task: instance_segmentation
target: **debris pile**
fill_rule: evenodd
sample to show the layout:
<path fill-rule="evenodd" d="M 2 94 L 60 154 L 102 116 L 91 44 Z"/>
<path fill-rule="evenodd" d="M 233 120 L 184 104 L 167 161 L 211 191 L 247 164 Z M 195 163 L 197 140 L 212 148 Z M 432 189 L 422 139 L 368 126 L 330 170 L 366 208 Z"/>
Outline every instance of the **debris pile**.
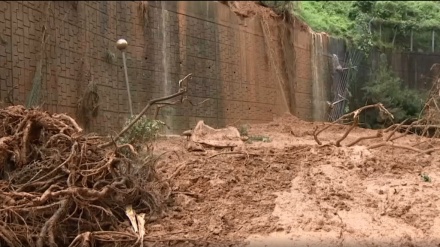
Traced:
<path fill-rule="evenodd" d="M 200 120 L 195 127 L 193 131 L 189 132 L 184 132 L 183 135 L 189 136 L 190 141 L 187 146 L 187 149 L 191 151 L 202 151 L 206 148 L 211 148 L 218 149 L 229 148 L 232 150 L 237 149 L 241 149 L 244 147 L 244 143 L 241 138 L 240 134 L 237 128 L 231 126 L 226 128 L 218 129 L 213 128 L 205 124 L 204 121 Z"/>
<path fill-rule="evenodd" d="M 52 114 L 36 109 L 27 109 L 22 106 L 11 106 L 0 110 L 0 246 L 93 246 L 102 241 L 123 242 L 130 246 L 143 239 L 143 230 L 136 233 L 137 226 L 133 223 L 131 228 L 129 219 L 132 211 L 140 215 L 150 215 L 160 211 L 160 203 L 163 199 L 160 193 L 155 193 L 161 189 L 162 184 L 157 177 L 151 164 L 140 161 L 133 148 L 128 144 L 120 146 L 115 144 L 106 148 L 97 147 L 106 142 L 103 138 L 89 134 L 86 135 L 74 120 L 65 114 Z M 143 218 L 137 220 L 145 223 Z"/>

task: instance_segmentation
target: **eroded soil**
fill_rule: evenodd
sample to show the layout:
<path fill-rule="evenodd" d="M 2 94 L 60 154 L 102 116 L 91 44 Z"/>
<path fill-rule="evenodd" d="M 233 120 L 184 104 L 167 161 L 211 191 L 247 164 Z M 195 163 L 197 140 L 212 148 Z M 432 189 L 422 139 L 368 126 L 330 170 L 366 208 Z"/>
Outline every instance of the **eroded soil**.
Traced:
<path fill-rule="evenodd" d="M 149 223 L 147 236 L 163 236 L 163 240 L 178 239 L 167 243 L 176 246 L 208 245 L 213 246 L 409 246 L 440 246 L 439 185 L 440 174 L 438 154 L 420 155 L 410 150 L 388 147 L 368 150 L 366 146 L 378 141 L 365 140 L 352 147 L 337 147 L 325 144 L 342 136 L 347 126 L 334 126 L 320 135 L 323 146 L 318 146 L 312 136 L 314 127 L 323 124 L 304 122 L 287 114 L 268 124 L 251 125 L 248 130 L 250 135 L 268 136 L 272 141 L 246 143 L 246 152 L 219 154 L 230 150 L 209 150 L 205 152 L 189 152 L 185 150 L 186 137 L 170 137 L 159 141 L 156 146 L 156 153 L 165 153 L 157 165 L 157 169 L 162 177 L 171 177 L 170 182 L 173 192 L 165 216 Z M 349 143 L 361 136 L 374 136 L 375 130 L 355 129 L 341 144 Z M 413 145 L 423 140 L 413 135 L 395 140 L 396 144 Z M 426 175 L 424 180 L 421 174 Z"/>

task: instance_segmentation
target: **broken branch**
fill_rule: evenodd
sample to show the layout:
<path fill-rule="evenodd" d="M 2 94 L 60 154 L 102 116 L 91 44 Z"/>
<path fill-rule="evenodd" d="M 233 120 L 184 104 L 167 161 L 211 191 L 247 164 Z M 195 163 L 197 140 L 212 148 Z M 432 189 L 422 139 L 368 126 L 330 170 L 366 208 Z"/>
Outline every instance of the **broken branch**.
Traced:
<path fill-rule="evenodd" d="M 316 127 L 313 134 L 314 138 L 318 145 L 322 145 L 322 142 L 319 140 L 318 135 L 324 131 L 337 123 L 339 123 L 343 121 L 344 120 L 348 120 L 352 117 L 353 123 L 340 139 L 337 140 L 335 145 L 339 147 L 341 142 L 342 142 L 355 127 L 358 126 L 360 113 L 368 109 L 375 108 L 379 109 L 379 111 L 384 112 L 384 114 L 391 118 L 395 117 L 384 107 L 382 103 L 378 103 L 376 104 L 364 106 L 356 110 L 349 113 L 345 114 L 336 120 L 331 123 L 332 124 L 325 126 L 323 129 L 319 130 L 317 129 L 320 127 Z"/>
<path fill-rule="evenodd" d="M 190 76 L 192 75 L 191 73 L 189 74 L 179 81 L 179 90 L 178 92 L 171 95 L 165 96 L 163 97 L 150 100 L 147 104 L 131 123 L 127 126 L 114 137 L 113 140 L 116 141 L 127 131 L 146 113 L 151 106 L 156 104 L 159 102 L 171 99 L 180 96 L 184 95 L 187 91 L 187 87 L 183 86 L 182 82 Z M 99 145 L 98 148 L 104 148 L 109 146 L 113 144 L 112 143 L 111 141 L 104 144 Z"/>
<path fill-rule="evenodd" d="M 376 134 L 375 136 L 359 137 L 361 138 L 359 138 L 347 145 L 347 147 L 350 147 L 360 142 L 361 141 L 369 139 L 373 139 L 382 137 L 383 135 L 381 130 L 379 130 Z"/>

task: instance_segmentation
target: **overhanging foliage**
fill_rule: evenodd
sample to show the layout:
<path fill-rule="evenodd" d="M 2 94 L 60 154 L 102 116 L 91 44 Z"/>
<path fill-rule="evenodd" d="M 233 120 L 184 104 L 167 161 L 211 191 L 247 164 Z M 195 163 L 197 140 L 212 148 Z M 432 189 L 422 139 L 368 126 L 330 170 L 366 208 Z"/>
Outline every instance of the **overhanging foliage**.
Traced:
<path fill-rule="evenodd" d="M 316 31 L 321 31 L 326 32 L 334 36 L 343 37 L 351 41 L 356 46 L 363 50 L 368 50 L 373 46 L 382 47 L 397 48 L 400 46 L 408 46 L 409 41 L 409 37 L 411 30 L 415 30 L 419 32 L 426 31 L 426 38 L 419 35 L 414 35 L 414 42 L 421 38 L 428 48 L 431 30 L 440 31 L 440 2 L 434 1 L 329 1 L 302 1 L 295 13 Z M 387 29 L 393 33 L 391 40 L 387 41 L 380 40 L 377 36 Z M 397 38 L 406 39 L 406 42 L 394 42 Z M 392 41 L 392 46 L 386 45 Z"/>

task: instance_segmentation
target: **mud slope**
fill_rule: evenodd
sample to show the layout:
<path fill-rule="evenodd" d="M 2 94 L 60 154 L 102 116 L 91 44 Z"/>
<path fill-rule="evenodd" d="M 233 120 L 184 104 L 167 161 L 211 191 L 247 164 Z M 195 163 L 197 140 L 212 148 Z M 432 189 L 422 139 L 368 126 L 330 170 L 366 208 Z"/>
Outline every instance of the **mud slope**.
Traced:
<path fill-rule="evenodd" d="M 234 153 L 217 155 L 219 151 L 196 152 L 190 153 L 185 150 L 185 138 L 169 138 L 158 142 L 156 152 L 161 153 L 165 152 L 157 166 L 159 173 L 165 177 L 171 177 L 170 182 L 173 190 L 168 209 L 165 216 L 150 223 L 147 235 L 164 237 L 164 242 L 176 246 L 208 245 L 213 246 L 287 246 L 418 246 L 439 246 L 440 218 L 439 184 L 440 174 L 438 155 L 417 155 L 412 151 L 387 147 L 369 150 L 364 146 L 375 142 L 366 140 L 352 147 L 317 146 L 312 135 L 314 126 L 321 124 L 301 121 L 292 116 L 285 116 L 267 124 L 249 126 L 249 135 L 270 136 L 271 142 L 255 142 L 246 144 L 246 153 L 240 154 Z M 320 136 L 323 142 L 334 140 L 344 133 L 345 125 L 330 128 Z M 347 143 L 360 137 L 374 134 L 373 130 L 355 129 L 343 143 Z M 415 144 L 418 140 L 414 135 L 395 140 L 396 144 Z M 426 183 L 420 174 L 427 174 L 432 181 Z M 167 238 L 181 240 L 169 242 Z"/>

